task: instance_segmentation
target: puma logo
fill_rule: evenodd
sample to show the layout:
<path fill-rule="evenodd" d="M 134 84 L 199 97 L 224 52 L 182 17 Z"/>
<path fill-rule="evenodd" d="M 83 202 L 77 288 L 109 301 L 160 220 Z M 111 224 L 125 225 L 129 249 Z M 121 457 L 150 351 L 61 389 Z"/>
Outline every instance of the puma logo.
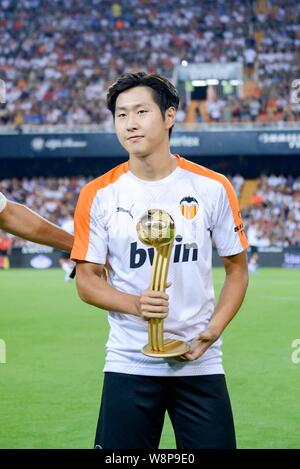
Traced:
<path fill-rule="evenodd" d="M 128 213 L 129 215 L 132 219 L 134 218 L 131 212 L 133 208 L 134 204 L 133 203 L 129 210 L 126 209 L 119 206 L 118 206 L 116 210 L 117 212 L 121 212 Z"/>

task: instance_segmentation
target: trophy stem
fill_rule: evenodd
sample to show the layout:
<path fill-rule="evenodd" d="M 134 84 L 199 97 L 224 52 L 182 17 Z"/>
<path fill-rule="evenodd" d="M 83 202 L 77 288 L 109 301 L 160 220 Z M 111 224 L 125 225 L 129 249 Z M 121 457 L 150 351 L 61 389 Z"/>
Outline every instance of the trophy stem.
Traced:
<path fill-rule="evenodd" d="M 154 257 L 153 262 L 151 279 L 150 288 L 156 291 L 165 291 L 166 287 L 166 283 L 169 264 L 172 248 L 173 242 L 171 241 L 170 243 L 162 247 L 156 248 Z M 164 348 L 163 329 L 163 319 L 159 319 L 151 318 L 148 323 L 148 328 L 149 344 L 152 350 L 155 351 L 163 352 Z"/>

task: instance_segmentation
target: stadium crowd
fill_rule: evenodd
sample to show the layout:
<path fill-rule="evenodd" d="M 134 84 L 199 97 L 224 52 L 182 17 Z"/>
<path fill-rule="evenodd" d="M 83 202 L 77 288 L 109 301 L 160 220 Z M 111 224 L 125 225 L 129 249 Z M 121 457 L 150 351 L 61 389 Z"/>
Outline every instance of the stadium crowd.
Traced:
<path fill-rule="evenodd" d="M 250 245 L 259 247 L 276 246 L 282 247 L 291 246 L 300 246 L 300 177 L 296 178 L 272 175 L 260 177 L 256 193 L 253 197 L 251 205 L 242 212 Z M 67 229 L 68 224 L 72 224 L 72 220 L 79 192 L 82 186 L 92 178 L 78 177 L 48 178 L 39 177 L 37 178 L 5 179 L 0 182 L 0 189 L 10 200 L 23 203 L 51 221 Z M 231 180 L 238 194 L 239 194 L 244 181 L 242 175 L 235 175 Z M 12 241 L 13 246 L 21 246 L 26 242 L 14 237 Z"/>
<path fill-rule="evenodd" d="M 295 0 L 270 0 L 265 8 L 258 8 L 261 2 L 232 0 L 201 1 L 189 0 L 128 0 L 84 0 L 0 0 L 0 78 L 6 82 L 6 105 L 0 106 L 0 125 L 14 124 L 20 128 L 24 125 L 57 124 L 69 125 L 84 124 L 101 124 L 111 127 L 111 117 L 105 107 L 105 90 L 122 72 L 142 69 L 149 72 L 157 72 L 171 78 L 174 67 L 185 60 L 189 63 L 216 62 L 242 62 L 257 79 L 257 86 L 243 98 L 234 97 L 227 86 L 228 93 L 207 103 L 209 120 L 219 122 L 240 122 L 273 120 L 292 121 L 299 120 L 299 105 L 290 103 L 291 79 L 299 77 L 300 31 L 300 3 Z M 184 99 L 177 118 L 181 122 L 185 120 L 187 105 Z"/>
<path fill-rule="evenodd" d="M 256 247 L 279 246 L 277 247 L 300 246 L 300 177 L 297 178 L 272 175 L 270 176 L 261 176 L 258 185 L 256 193 L 252 198 L 251 204 L 243 213 L 249 244 Z"/>

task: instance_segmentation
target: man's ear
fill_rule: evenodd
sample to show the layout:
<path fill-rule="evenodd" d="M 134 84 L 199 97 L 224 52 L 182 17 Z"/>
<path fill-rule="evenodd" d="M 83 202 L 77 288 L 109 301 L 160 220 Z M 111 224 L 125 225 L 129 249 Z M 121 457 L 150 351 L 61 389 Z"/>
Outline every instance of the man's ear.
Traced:
<path fill-rule="evenodd" d="M 167 129 L 170 129 L 175 124 L 176 120 L 176 111 L 175 107 L 171 106 L 165 112 L 165 120 Z"/>

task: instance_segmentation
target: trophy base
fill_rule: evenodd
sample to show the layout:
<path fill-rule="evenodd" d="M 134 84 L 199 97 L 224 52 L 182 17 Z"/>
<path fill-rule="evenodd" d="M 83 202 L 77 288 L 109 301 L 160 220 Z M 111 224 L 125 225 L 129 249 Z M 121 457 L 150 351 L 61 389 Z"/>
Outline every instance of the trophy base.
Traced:
<path fill-rule="evenodd" d="M 189 345 L 182 341 L 171 339 L 167 339 L 164 341 L 163 348 L 164 350 L 160 351 L 156 351 L 152 349 L 152 347 L 148 344 L 143 347 L 142 352 L 144 354 L 151 357 L 164 358 L 174 357 L 182 355 L 189 351 Z"/>

